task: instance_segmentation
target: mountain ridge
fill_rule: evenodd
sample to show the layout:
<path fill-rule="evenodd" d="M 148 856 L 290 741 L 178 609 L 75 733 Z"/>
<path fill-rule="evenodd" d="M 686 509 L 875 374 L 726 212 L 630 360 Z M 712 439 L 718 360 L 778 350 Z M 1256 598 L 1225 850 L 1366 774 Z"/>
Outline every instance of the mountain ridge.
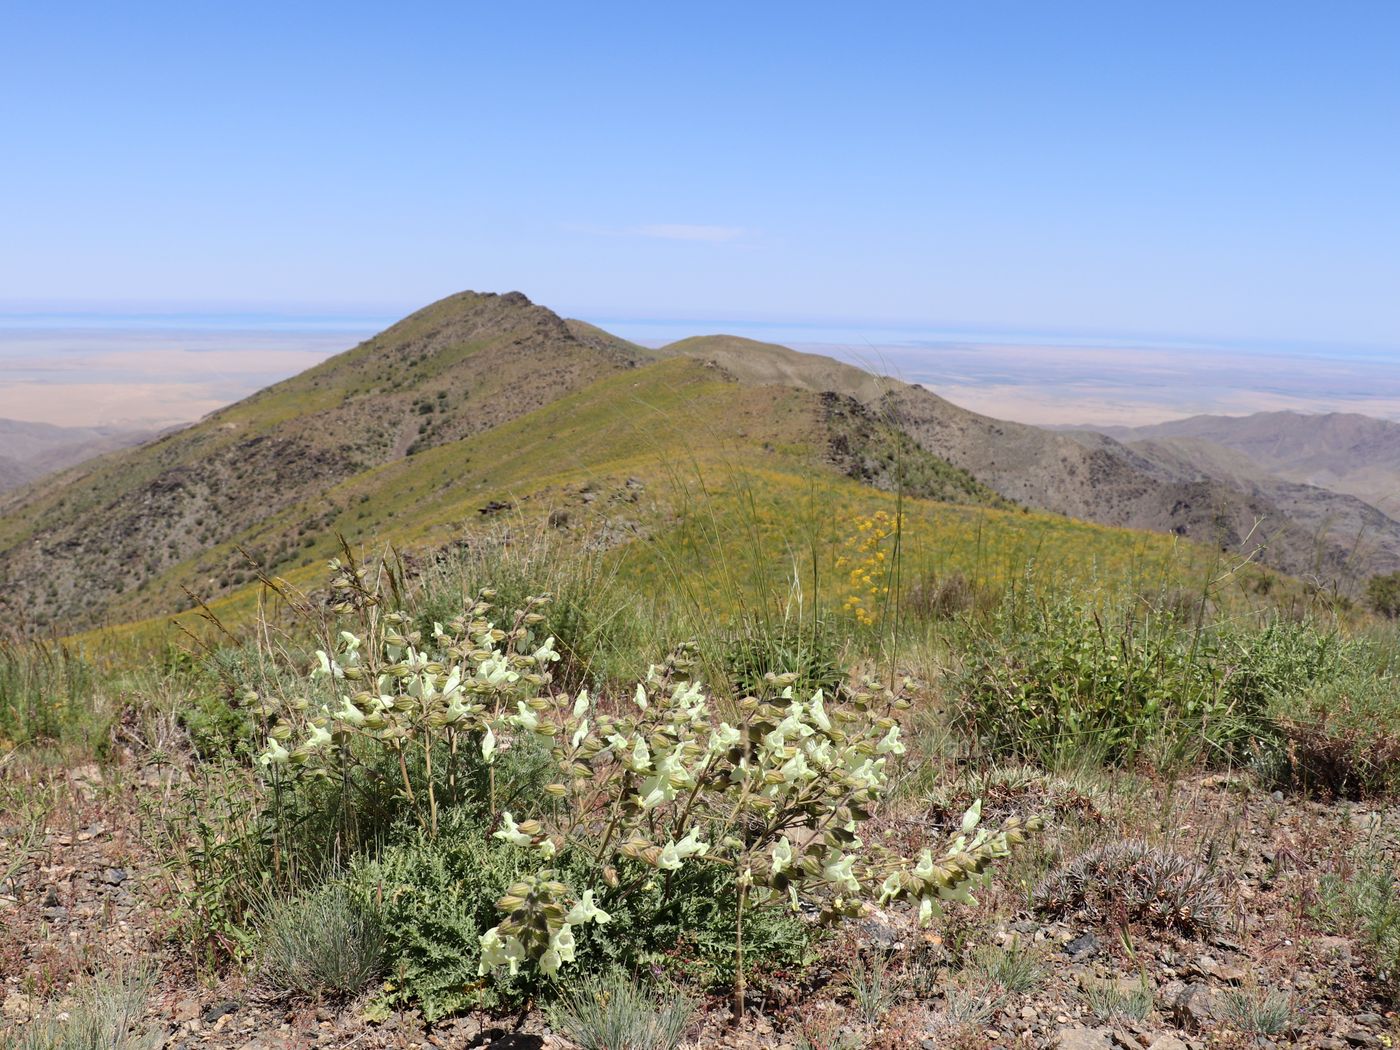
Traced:
<path fill-rule="evenodd" d="M 781 489 L 804 476 L 835 495 L 843 478 L 869 491 L 899 489 L 922 506 L 965 505 L 983 514 L 1016 508 L 1183 537 L 1243 559 L 1264 539 L 1271 564 L 1284 571 L 1344 571 L 1355 545 L 1344 535 L 1290 537 L 1279 494 L 1232 486 L 1208 474 L 1195 476 L 1106 436 L 1060 433 L 971 413 L 924 389 L 815 355 L 731 336 L 693 337 L 653 351 L 535 304 L 522 294 L 463 292 L 431 304 L 333 358 L 140 447 L 93 460 L 0 500 L 0 572 L 12 583 L 10 596 L 40 622 L 86 625 L 180 608 L 190 592 L 215 597 L 246 587 L 257 571 L 286 572 L 334 552 L 334 536 L 442 544 L 507 507 L 559 508 L 565 530 L 595 529 L 619 543 L 676 527 L 688 496 L 677 487 L 678 505 L 638 494 L 675 481 L 678 466 L 764 474 Z M 1331 495 L 1311 490 L 1289 497 L 1314 517 L 1325 516 Z"/>
<path fill-rule="evenodd" d="M 1392 515 L 1400 512 L 1400 423 L 1355 413 L 1333 412 L 1307 413 L 1289 410 L 1236 416 L 1198 415 L 1141 427 L 1083 427 L 1125 442 L 1195 440 L 1231 449 L 1250 458 L 1262 470 L 1286 480 L 1313 485 L 1356 497 Z"/>
<path fill-rule="evenodd" d="M 1203 469 L 1189 473 L 1166 468 L 1161 458 L 1105 434 L 1044 428 L 994 418 L 964 409 L 922 386 L 880 376 L 828 358 L 730 335 L 685 339 L 662 348 L 661 353 L 682 353 L 715 361 L 751 381 L 785 382 L 838 390 L 871 406 L 909 434 L 927 451 L 950 462 L 1013 503 L 1113 526 L 1168 532 L 1249 556 L 1258 548 L 1267 562 L 1288 573 L 1330 578 L 1353 577 L 1400 568 L 1400 524 L 1358 498 L 1283 479 L 1272 485 L 1258 485 Z"/>

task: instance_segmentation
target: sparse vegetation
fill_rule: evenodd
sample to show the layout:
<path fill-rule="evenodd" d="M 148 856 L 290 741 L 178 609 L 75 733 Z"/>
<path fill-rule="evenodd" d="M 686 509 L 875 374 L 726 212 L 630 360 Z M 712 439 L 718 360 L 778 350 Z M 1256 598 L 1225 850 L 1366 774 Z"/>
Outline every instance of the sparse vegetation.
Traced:
<path fill-rule="evenodd" d="M 1127 1020 L 1143 1021 L 1150 1016 L 1154 1003 L 1153 989 L 1145 979 L 1129 990 L 1124 990 L 1113 982 L 1099 982 L 1091 984 L 1085 991 L 1085 1001 L 1091 1013 L 1099 1020 L 1112 1023 Z"/>
<path fill-rule="evenodd" d="M 1229 989 L 1222 993 L 1221 1011 L 1226 1024 L 1235 1031 L 1261 1036 L 1274 1036 L 1288 1033 L 1294 1028 L 1296 1005 L 1290 992 L 1257 988 Z"/>
<path fill-rule="evenodd" d="M 584 977 L 548 1012 L 554 1026 L 583 1050 L 676 1050 L 695 1012 L 696 1005 L 685 993 L 673 988 L 658 990 L 644 989 L 615 970 L 602 977 Z"/>
<path fill-rule="evenodd" d="M 1217 877 L 1196 861 L 1167 850 L 1137 842 L 1113 842 L 1091 849 L 1045 879 L 1035 890 L 1035 906 L 1051 916 L 1081 909 L 1100 922 L 1142 921 L 1160 928 L 1207 932 L 1222 928 L 1227 918 L 1227 900 Z"/>
<path fill-rule="evenodd" d="M 1341 858 L 1333 870 L 1322 874 L 1312 906 L 1322 921 L 1331 929 L 1355 932 L 1373 967 L 1376 978 L 1395 1004 L 1400 1004 L 1400 879 L 1394 861 L 1373 844 L 1368 844 L 1349 857 Z"/>
<path fill-rule="evenodd" d="M 154 1050 L 164 1042 L 164 1033 L 145 1019 L 146 1007 L 154 980 L 148 973 L 132 970 L 98 975 L 79 980 L 67 1009 L 58 1016 L 37 1019 L 15 1031 L 4 1034 L 3 1050 Z"/>
<path fill-rule="evenodd" d="M 1371 608 L 1377 613 L 1389 619 L 1400 618 L 1400 572 L 1373 576 L 1366 584 L 1366 599 Z"/>

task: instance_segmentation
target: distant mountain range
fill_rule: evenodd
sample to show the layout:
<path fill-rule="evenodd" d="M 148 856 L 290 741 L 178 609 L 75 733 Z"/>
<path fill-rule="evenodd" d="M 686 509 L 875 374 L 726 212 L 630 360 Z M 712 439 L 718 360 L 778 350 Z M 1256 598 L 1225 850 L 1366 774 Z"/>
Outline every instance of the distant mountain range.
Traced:
<path fill-rule="evenodd" d="M 153 431 L 114 427 L 68 427 L 0 419 L 0 493 L 15 488 L 42 476 L 108 452 L 140 444 L 154 436 Z"/>
<path fill-rule="evenodd" d="M 930 391 L 813 354 L 729 336 L 697 337 L 650 350 L 582 322 L 565 320 L 521 295 L 466 292 L 427 306 L 356 347 L 178 431 L 84 462 L 0 498 L 0 576 L 34 620 L 77 626 L 147 616 L 186 605 L 186 590 L 214 598 L 249 582 L 248 554 L 273 573 L 311 565 L 333 551 L 337 532 L 357 542 L 388 536 L 401 543 L 444 543 L 501 505 L 572 506 L 574 520 L 624 536 L 672 527 L 685 516 L 677 506 L 627 510 L 642 489 L 686 461 L 739 462 L 781 483 L 798 476 L 904 490 L 919 500 L 960 504 L 992 515 L 1017 506 L 1105 525 L 1172 533 L 1242 558 L 1253 551 L 1273 568 L 1356 587 L 1368 574 L 1400 567 L 1400 525 L 1354 491 L 1383 497 L 1389 424 L 1348 423 L 1346 432 L 1364 435 L 1370 467 L 1357 469 L 1341 436 L 1309 438 L 1315 417 L 1283 415 L 1240 431 L 1242 447 L 1225 443 L 1229 420 L 1206 436 L 1051 430 L 997 420 L 962 409 Z M 1076 543 L 1113 546 L 1117 536 L 1087 531 Z"/>
<path fill-rule="evenodd" d="M 1241 417 L 1202 415 L 1144 427 L 1092 428 L 1133 446 L 1148 442 L 1211 468 L 1219 465 L 1254 478 L 1264 475 L 1351 495 L 1387 513 L 1400 516 L 1400 424 L 1349 412 L 1308 414 L 1286 411 L 1258 413 Z"/>

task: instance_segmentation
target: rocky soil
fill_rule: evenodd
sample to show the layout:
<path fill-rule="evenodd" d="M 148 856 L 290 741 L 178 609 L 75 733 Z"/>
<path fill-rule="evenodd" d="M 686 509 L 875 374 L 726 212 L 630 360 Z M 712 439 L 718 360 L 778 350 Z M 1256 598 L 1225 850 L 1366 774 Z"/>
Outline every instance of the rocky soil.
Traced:
<path fill-rule="evenodd" d="M 876 914 L 822 943 L 821 958 L 802 977 L 774 978 L 760 991 L 756 1012 L 734 1027 L 719 996 L 705 1006 L 690 1033 L 689 1047 L 772 1047 L 820 1050 L 863 1047 L 1059 1047 L 1065 1050 L 1201 1050 L 1218 1047 L 1386 1048 L 1395 1045 L 1400 1021 L 1374 980 L 1362 945 L 1314 915 L 1319 878 L 1365 841 L 1395 860 L 1400 849 L 1400 808 L 1313 802 L 1260 791 L 1246 779 L 1214 776 L 1171 785 L 1147 785 L 1143 803 L 1173 824 L 1173 848 L 1210 856 L 1229 904 L 1229 922 L 1210 935 L 1187 936 L 1080 912 L 1053 918 L 1030 911 L 1027 892 L 1011 884 L 1069 854 L 1077 844 L 1047 831 L 1039 856 L 1007 871 L 976 909 L 966 909 L 934 933 L 917 931 L 901 916 Z M 42 1009 L 61 1008 L 76 976 L 129 963 L 154 968 L 159 981 L 147 1015 L 170 1049 L 265 1050 L 288 1048 L 568 1047 L 536 1013 L 519 1020 L 470 1016 L 429 1027 L 412 1011 L 371 1023 L 364 1003 L 279 1002 L 234 971 L 210 969 L 176 942 L 172 874 L 153 847 L 153 831 L 180 770 L 127 757 L 106 766 L 0 765 L 0 996 L 4 1027 L 21 1027 Z M 1012 992 L 974 977 L 970 959 L 1010 946 L 1035 962 L 1029 985 Z M 1287 1004 L 1285 1027 L 1269 1035 L 1241 1033 L 1239 1006 L 1270 998 Z M 882 976 L 885 992 L 861 1004 L 849 987 L 854 960 Z M 1100 837 L 1125 833 L 1108 820 Z"/>

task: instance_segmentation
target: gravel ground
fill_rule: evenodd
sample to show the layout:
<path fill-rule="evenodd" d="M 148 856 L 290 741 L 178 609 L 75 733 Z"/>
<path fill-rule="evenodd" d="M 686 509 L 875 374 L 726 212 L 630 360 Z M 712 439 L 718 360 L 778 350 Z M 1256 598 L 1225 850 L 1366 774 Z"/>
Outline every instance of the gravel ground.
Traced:
<path fill-rule="evenodd" d="M 917 932 L 903 916 L 875 914 L 832 939 L 801 984 L 766 988 L 754 1014 L 735 1027 L 718 997 L 705 1005 L 691 1030 L 688 1047 L 856 1048 L 861 1047 L 1060 1047 L 1066 1050 L 1204 1050 L 1208 1047 L 1386 1048 L 1396 1045 L 1400 1022 L 1369 974 L 1363 948 L 1343 933 L 1322 928 L 1306 906 L 1320 874 L 1363 840 L 1400 859 L 1400 808 L 1322 803 L 1262 792 L 1245 779 L 1214 776 L 1148 788 L 1148 800 L 1175 817 L 1173 849 L 1200 851 L 1213 842 L 1230 906 L 1230 923 L 1211 935 L 1187 936 L 1130 925 L 1125 930 L 1085 912 L 1051 919 L 1025 909 L 1025 894 L 997 888 L 940 936 Z M 0 770 L 7 808 L 0 815 L 0 877 L 0 930 L 0 1028 L 24 1026 L 40 1009 L 60 1008 L 79 974 L 135 963 L 157 974 L 147 1019 L 163 1033 L 163 1047 L 262 1050 L 288 1048 L 569 1047 L 536 1013 L 517 1021 L 471 1016 L 427 1026 L 411 1011 L 375 1023 L 364 1019 L 364 1004 L 281 1003 L 261 995 L 238 974 L 213 975 L 172 942 L 170 878 L 150 844 L 161 797 L 179 771 L 142 765 L 129 755 L 113 764 Z M 968 1013 L 948 965 L 955 936 L 966 947 L 1018 944 L 1038 960 L 1042 974 L 1030 988 Z M 1271 993 L 1291 1003 L 1286 1030 L 1270 1035 L 1240 1033 L 1229 1012 L 1232 1002 L 1259 1000 Z M 863 1019 L 845 988 L 855 954 L 884 965 L 893 991 Z M 1134 1016 L 1099 1017 L 1092 1005 L 1128 1001 L 1145 988 Z M 35 819 L 21 802 L 48 799 L 48 815 Z M 1108 820 L 1104 838 L 1132 832 Z"/>

